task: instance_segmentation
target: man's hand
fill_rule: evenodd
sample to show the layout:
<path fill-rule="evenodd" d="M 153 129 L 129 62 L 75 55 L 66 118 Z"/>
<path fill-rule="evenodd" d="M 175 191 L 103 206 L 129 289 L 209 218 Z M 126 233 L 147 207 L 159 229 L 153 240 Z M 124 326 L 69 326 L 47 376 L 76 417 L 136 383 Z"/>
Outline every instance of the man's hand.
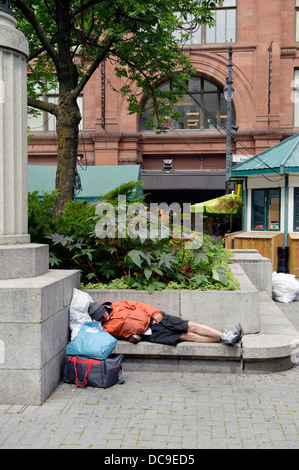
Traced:
<path fill-rule="evenodd" d="M 155 323 L 159 324 L 161 321 L 163 317 L 163 315 L 166 313 L 163 311 L 158 312 L 160 313 L 156 313 L 153 317 L 153 321 L 154 319 Z"/>
<path fill-rule="evenodd" d="M 133 334 L 135 335 L 131 335 L 129 338 L 129 341 L 134 344 L 136 344 L 140 342 L 141 341 L 141 337 L 139 335 Z"/>

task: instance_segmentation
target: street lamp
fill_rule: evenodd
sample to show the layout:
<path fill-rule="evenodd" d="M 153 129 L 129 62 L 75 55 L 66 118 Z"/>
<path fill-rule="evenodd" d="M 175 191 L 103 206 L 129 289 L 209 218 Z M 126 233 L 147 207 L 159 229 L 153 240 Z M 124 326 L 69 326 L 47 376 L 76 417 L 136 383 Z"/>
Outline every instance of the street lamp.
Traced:
<path fill-rule="evenodd" d="M 10 1 L 8 0 L 0 0 L 0 12 L 7 13 L 5 14 L 10 14 L 10 15 L 12 14 L 10 10 Z"/>
<path fill-rule="evenodd" d="M 229 101 L 229 94 L 228 77 L 226 80 L 226 84 L 224 88 L 224 97 L 226 101 Z M 231 90 L 230 101 L 233 97 L 234 93 L 234 88 L 232 82 L 231 85 Z"/>
<path fill-rule="evenodd" d="M 232 99 L 234 91 L 233 83 L 232 78 L 232 55 L 233 51 L 232 50 L 232 46 L 230 46 L 229 49 L 228 78 L 227 76 L 226 84 L 224 90 L 224 96 L 227 102 L 227 122 L 226 129 L 227 133 L 226 138 L 226 194 L 228 194 L 229 190 L 228 175 L 231 168 L 231 142 L 232 120 Z"/>

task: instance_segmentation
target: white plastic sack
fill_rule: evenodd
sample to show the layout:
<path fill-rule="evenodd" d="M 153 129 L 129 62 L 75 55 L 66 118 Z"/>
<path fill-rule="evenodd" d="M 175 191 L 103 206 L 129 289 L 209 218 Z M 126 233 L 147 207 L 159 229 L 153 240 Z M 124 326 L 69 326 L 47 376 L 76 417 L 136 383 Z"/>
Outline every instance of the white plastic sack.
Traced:
<path fill-rule="evenodd" d="M 93 301 L 92 297 L 87 293 L 74 288 L 73 291 L 73 295 L 72 300 L 70 306 L 70 320 L 71 340 L 73 340 L 77 335 L 81 327 L 83 326 L 84 322 L 91 322 L 92 320 L 88 313 L 89 303 Z"/>
<path fill-rule="evenodd" d="M 299 281 L 297 281 L 294 275 L 282 273 L 272 272 L 272 296 L 274 300 L 283 303 L 288 303 L 292 302 L 296 300 L 296 296 L 299 291 Z"/>

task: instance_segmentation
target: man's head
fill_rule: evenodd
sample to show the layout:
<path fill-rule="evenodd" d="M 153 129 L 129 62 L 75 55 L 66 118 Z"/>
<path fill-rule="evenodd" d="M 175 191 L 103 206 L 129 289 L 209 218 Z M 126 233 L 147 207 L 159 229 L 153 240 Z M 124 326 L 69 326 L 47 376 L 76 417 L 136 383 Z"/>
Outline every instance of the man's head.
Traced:
<path fill-rule="evenodd" d="M 105 312 L 100 319 L 100 321 L 102 325 L 107 322 L 110 318 L 109 313 L 107 312 Z"/>
<path fill-rule="evenodd" d="M 102 324 L 109 320 L 109 315 L 104 305 L 100 304 L 96 302 L 91 302 L 88 309 L 88 313 L 92 319 L 92 320 L 96 321 L 100 321 Z"/>

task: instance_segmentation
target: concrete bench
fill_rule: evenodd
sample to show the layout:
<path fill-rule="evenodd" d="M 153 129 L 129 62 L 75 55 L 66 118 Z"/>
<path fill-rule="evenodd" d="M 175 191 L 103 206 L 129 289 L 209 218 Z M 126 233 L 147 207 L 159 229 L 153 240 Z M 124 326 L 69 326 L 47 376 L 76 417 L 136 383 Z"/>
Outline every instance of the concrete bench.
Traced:
<path fill-rule="evenodd" d="M 126 341 L 118 341 L 115 354 L 124 354 L 124 370 L 157 371 L 199 372 L 244 373 L 263 373 L 283 371 L 292 368 L 299 360 L 296 356 L 299 352 L 299 334 L 279 308 L 266 292 L 259 292 L 261 328 L 260 333 L 250 334 L 245 334 L 241 342 L 233 347 L 218 343 L 208 344 L 182 342 L 175 346 L 168 346 L 143 342 L 134 345 Z"/>
<path fill-rule="evenodd" d="M 272 372 L 286 370 L 292 367 L 296 361 L 296 352 L 299 347 L 299 334 L 291 324 L 267 292 L 254 286 L 240 264 L 235 263 L 230 266 L 233 273 L 240 283 L 240 291 L 166 291 L 150 294 L 145 291 L 115 290 L 87 290 L 93 300 L 101 303 L 105 301 L 132 300 L 149 303 L 171 314 L 216 328 L 221 331 L 231 327 L 239 320 L 242 324 L 245 333 L 241 343 L 233 347 L 218 343 L 205 344 L 188 342 L 182 342 L 175 346 L 169 346 L 144 342 L 134 345 L 126 341 L 118 340 L 114 354 L 124 354 L 124 370 L 157 371 L 222 372 L 229 373 Z M 254 253 L 254 257 L 257 261 L 256 265 L 263 269 L 267 263 Z M 260 276 L 255 276 L 256 283 Z M 269 277 L 265 282 L 269 283 Z"/>

